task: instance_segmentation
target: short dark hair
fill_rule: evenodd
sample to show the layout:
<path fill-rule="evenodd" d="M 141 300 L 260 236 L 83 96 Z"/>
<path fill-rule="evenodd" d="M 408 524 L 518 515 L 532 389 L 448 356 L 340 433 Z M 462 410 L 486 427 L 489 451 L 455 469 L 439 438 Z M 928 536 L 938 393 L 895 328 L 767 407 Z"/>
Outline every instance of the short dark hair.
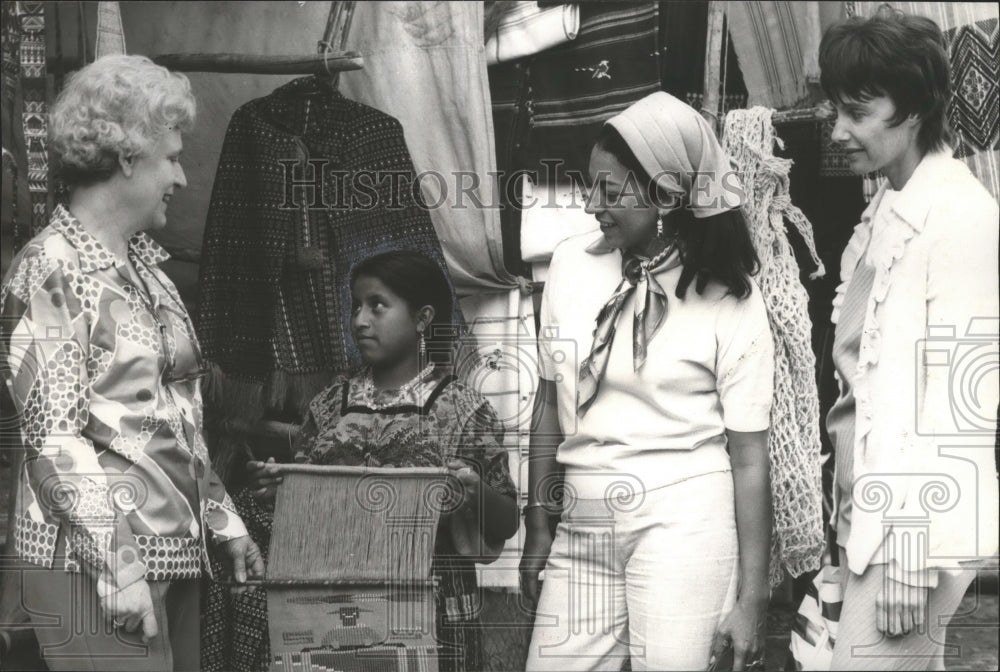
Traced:
<path fill-rule="evenodd" d="M 437 262 L 422 253 L 409 250 L 395 250 L 371 256 L 357 264 L 351 271 L 350 282 L 352 288 L 357 279 L 363 276 L 377 279 L 405 301 L 413 311 L 428 304 L 434 308 L 435 316 L 425 332 L 428 357 L 437 363 L 451 362 L 451 347 L 456 339 L 458 328 L 452 322 L 453 292 L 446 275 Z"/>
<path fill-rule="evenodd" d="M 896 114 L 890 123 L 895 126 L 914 113 L 922 120 L 916 141 L 922 154 L 942 148 L 951 139 L 946 114 L 951 95 L 951 82 L 947 46 L 939 26 L 931 19 L 905 14 L 887 5 L 882 5 L 874 16 L 867 19 L 856 17 L 828 29 L 821 40 L 819 55 L 822 87 L 829 98 L 839 104 L 846 98 L 861 100 L 874 96 L 887 95 L 895 104 Z"/>
<path fill-rule="evenodd" d="M 694 280 L 696 292 L 702 294 L 710 278 L 722 283 L 732 295 L 741 299 L 751 295 L 750 277 L 759 271 L 759 262 L 744 218 L 740 209 L 732 209 L 704 218 L 696 218 L 685 196 L 680 205 L 666 216 L 672 227 L 677 233 L 682 270 L 675 293 L 678 298 L 683 299 L 690 284 Z M 606 125 L 602 129 L 594 147 L 607 152 L 616 158 L 645 190 L 650 203 L 657 204 L 672 202 L 668 196 L 658 192 L 658 188 L 652 178 L 642 166 L 627 143 L 613 126 Z"/>

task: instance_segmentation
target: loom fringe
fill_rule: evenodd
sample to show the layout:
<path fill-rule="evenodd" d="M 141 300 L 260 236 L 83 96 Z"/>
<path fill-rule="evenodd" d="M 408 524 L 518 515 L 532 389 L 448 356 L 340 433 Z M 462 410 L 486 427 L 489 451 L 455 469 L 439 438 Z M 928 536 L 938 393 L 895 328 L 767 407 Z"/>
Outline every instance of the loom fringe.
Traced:
<path fill-rule="evenodd" d="M 234 420 L 245 427 L 264 419 L 277 419 L 299 425 L 307 415 L 309 402 L 334 379 L 334 372 L 323 371 L 304 374 L 293 374 L 279 370 L 271 375 L 267 381 L 225 372 L 216 363 L 208 362 L 209 372 L 201 389 L 206 407 L 206 428 L 213 467 L 228 487 L 234 485 L 241 460 L 263 459 L 264 455 L 256 454 L 254 437 L 249 437 L 234 430 L 231 424 Z M 269 455 L 277 451 L 273 449 L 264 451 Z"/>
<path fill-rule="evenodd" d="M 826 271 L 817 253 L 811 225 L 801 211 L 790 202 L 788 173 L 793 161 L 773 156 L 774 144 L 782 145 L 771 122 L 772 109 L 756 107 L 733 110 L 726 115 L 723 145 L 742 173 L 747 196 L 743 210 L 762 267 L 757 280 L 766 304 L 775 345 L 775 386 L 769 442 L 774 523 L 769 577 L 772 587 L 781 583 L 785 569 L 793 576 L 819 568 L 824 547 L 818 395 L 815 377 L 816 358 L 811 345 L 811 322 L 808 311 L 808 295 L 799 279 L 799 269 L 785 231 L 786 220 L 798 229 L 818 270 L 809 277 L 820 277 Z"/>

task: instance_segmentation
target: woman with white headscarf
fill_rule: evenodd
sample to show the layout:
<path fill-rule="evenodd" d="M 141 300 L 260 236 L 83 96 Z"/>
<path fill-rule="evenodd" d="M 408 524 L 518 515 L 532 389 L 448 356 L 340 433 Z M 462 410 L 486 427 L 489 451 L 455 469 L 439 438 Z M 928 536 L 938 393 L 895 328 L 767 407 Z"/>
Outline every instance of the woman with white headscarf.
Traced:
<path fill-rule="evenodd" d="M 527 670 L 618 670 L 627 656 L 635 669 L 703 669 L 731 648 L 734 669 L 761 667 L 765 641 L 771 513 L 767 444 L 773 377 L 773 346 L 763 299 L 752 278 L 759 265 L 739 208 L 743 194 L 740 182 L 708 124 L 692 108 L 665 92 L 646 97 L 607 122 L 591 154 L 587 212 L 596 215 L 601 231 L 567 239 L 555 250 L 542 304 L 540 350 L 542 378 L 531 444 L 525 550 L 521 565 L 522 589 L 538 605 Z M 562 512 L 553 537 L 549 518 Z M 539 599 L 539 573 L 544 569 L 544 586 Z"/>

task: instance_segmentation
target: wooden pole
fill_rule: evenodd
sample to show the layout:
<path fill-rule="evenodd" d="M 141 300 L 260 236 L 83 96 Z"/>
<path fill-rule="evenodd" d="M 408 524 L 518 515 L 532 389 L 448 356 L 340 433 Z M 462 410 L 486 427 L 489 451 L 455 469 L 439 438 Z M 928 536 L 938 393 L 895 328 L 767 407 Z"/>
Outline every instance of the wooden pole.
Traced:
<path fill-rule="evenodd" d="M 725 15 L 722 3 L 716 0 L 711 0 L 709 4 L 708 15 L 708 33 L 706 42 L 704 86 L 701 112 L 718 135 L 721 129 L 720 110 L 720 94 L 722 59 L 726 56 L 722 53 L 724 38 L 724 21 Z"/>
<path fill-rule="evenodd" d="M 169 69 L 184 72 L 242 73 L 243 74 L 309 74 L 320 75 L 349 70 L 363 69 L 363 58 L 355 52 L 333 52 L 328 54 L 301 56 L 290 55 L 282 56 L 221 53 L 198 54 L 192 53 L 159 55 L 152 58 L 154 62 Z"/>

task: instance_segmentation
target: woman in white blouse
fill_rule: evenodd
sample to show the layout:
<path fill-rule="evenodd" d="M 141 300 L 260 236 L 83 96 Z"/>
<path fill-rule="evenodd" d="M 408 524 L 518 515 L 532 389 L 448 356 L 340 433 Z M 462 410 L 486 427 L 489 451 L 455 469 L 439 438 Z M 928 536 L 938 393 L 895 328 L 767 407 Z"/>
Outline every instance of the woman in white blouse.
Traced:
<path fill-rule="evenodd" d="M 712 656 L 731 646 L 736 669 L 761 667 L 765 636 L 771 516 L 767 445 L 773 374 L 773 347 L 764 303 L 751 277 L 758 264 L 739 208 L 743 188 L 709 126 L 694 109 L 666 93 L 658 91 L 608 121 L 590 159 L 591 190 L 586 208 L 600 223 L 601 231 L 567 239 L 555 250 L 541 310 L 541 399 L 531 440 L 525 550 L 520 569 L 525 596 L 539 600 L 527 665 L 528 670 L 617 670 L 628 657 L 634 669 L 705 669 Z M 561 511 L 554 539 L 548 521 Z M 539 599 L 539 572 L 546 575 Z"/>

